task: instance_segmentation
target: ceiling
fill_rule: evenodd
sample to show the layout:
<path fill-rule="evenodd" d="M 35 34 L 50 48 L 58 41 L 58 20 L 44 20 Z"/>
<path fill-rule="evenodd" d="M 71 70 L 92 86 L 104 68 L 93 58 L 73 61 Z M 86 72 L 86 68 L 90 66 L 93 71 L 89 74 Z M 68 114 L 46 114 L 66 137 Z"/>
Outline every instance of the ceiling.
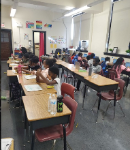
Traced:
<path fill-rule="evenodd" d="M 96 1 L 106 1 L 104 0 L 63 0 L 65 1 L 61 0 L 1 0 L 1 3 L 4 5 L 8 5 L 13 6 L 14 2 L 17 6 L 24 7 L 33 8 L 37 9 L 41 9 L 53 11 L 57 12 L 66 13 L 68 11 L 72 10 L 72 9 L 81 7 L 86 5 L 91 4 Z"/>

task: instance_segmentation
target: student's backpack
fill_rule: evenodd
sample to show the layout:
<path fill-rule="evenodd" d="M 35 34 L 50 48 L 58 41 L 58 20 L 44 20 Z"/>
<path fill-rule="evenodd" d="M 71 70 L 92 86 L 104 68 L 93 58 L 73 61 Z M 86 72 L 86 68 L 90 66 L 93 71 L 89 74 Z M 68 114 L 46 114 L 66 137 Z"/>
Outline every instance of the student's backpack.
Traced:
<path fill-rule="evenodd" d="M 78 55 L 75 55 L 74 60 L 73 58 L 72 62 L 75 66 L 75 62 L 79 61 L 78 60 Z"/>
<path fill-rule="evenodd" d="M 20 98 L 21 96 L 21 88 L 19 83 L 17 82 L 12 83 L 10 84 L 11 88 L 11 100 L 15 100 Z"/>
<path fill-rule="evenodd" d="M 104 75 L 107 75 L 108 73 L 109 72 L 105 70 L 107 69 L 106 61 L 103 61 L 101 65 Z"/>

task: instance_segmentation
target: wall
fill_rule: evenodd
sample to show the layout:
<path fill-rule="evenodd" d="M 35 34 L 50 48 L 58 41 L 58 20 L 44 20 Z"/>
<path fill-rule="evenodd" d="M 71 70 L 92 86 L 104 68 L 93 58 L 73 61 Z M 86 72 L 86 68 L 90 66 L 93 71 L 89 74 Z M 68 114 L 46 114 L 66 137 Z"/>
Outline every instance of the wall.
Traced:
<path fill-rule="evenodd" d="M 10 15 L 11 7 L 9 6 L 1 5 L 1 23 L 4 23 L 5 25 L 5 29 L 12 29 L 11 19 Z"/>
<path fill-rule="evenodd" d="M 117 3 L 114 4 L 113 18 L 111 31 L 110 42 L 109 48 L 117 47 L 119 48 L 119 52 L 120 54 L 124 54 L 127 52 L 124 52 L 128 49 L 128 45 L 130 41 L 130 1 L 128 0 L 124 0 L 126 1 L 121 1 Z"/>
<path fill-rule="evenodd" d="M 52 28 L 51 29 L 45 28 L 43 27 L 42 31 L 46 31 L 46 42 L 47 40 L 46 47 L 46 52 L 49 53 L 53 50 L 50 47 L 50 42 L 48 38 L 48 37 L 53 36 L 58 36 L 56 37 L 62 36 L 66 37 L 66 30 L 64 25 L 63 22 L 53 22 L 51 21 L 55 18 L 57 18 L 62 15 L 59 13 L 43 10 L 34 9 L 19 7 L 18 6 L 16 14 L 14 18 L 12 18 L 12 25 L 13 33 L 14 43 L 14 47 L 17 47 L 18 44 L 22 46 L 28 47 L 28 40 L 24 40 L 24 33 L 28 34 L 29 36 L 29 40 L 32 40 L 32 30 L 38 30 L 35 26 L 36 20 L 41 20 L 43 22 L 43 26 L 47 23 L 52 24 Z M 29 21 L 34 22 L 34 29 L 32 29 L 26 28 L 26 21 Z M 57 47 L 60 48 L 66 47 L 66 44 L 57 44 Z M 17 26 L 17 23 L 21 23 L 23 26 L 24 27 L 20 28 L 20 32 L 19 29 Z M 68 28 L 68 33 L 70 33 L 69 28 L 70 24 L 66 23 Z M 68 34 L 68 40 L 70 35 L 71 34 Z M 41 31 L 40 29 L 39 31 Z M 53 49 L 54 51 L 54 48 Z"/>

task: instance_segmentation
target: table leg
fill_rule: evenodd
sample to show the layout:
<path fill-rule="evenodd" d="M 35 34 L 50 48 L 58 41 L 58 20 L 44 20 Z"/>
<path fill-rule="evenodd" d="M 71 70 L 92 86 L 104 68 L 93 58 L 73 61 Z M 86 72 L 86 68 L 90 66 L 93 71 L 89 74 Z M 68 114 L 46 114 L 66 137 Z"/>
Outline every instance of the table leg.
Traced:
<path fill-rule="evenodd" d="M 116 90 L 114 90 L 114 116 L 113 120 L 115 117 L 115 113 L 116 101 Z"/>
<path fill-rule="evenodd" d="M 63 126 L 63 130 L 64 140 L 64 150 L 67 150 L 66 143 L 66 129 L 64 124 L 61 126 Z"/>
<path fill-rule="evenodd" d="M 82 109 L 84 109 L 84 102 L 86 91 L 86 85 L 85 85 L 83 94 L 83 98 Z"/>
<path fill-rule="evenodd" d="M 25 146 L 26 136 L 26 132 L 27 122 L 27 118 L 26 113 L 24 108 L 24 141 L 23 146 Z"/>
<path fill-rule="evenodd" d="M 9 101 L 9 111 L 10 109 L 11 96 L 11 85 L 9 83 L 9 90 L 10 88 L 9 94 L 10 92 Z"/>
<path fill-rule="evenodd" d="M 100 108 L 101 98 L 101 93 L 99 93 L 99 97 L 98 104 L 97 115 L 96 124 L 98 120 L 98 113 Z"/>
<path fill-rule="evenodd" d="M 34 148 L 35 136 L 35 131 L 33 129 L 32 133 L 32 137 L 31 146 L 31 150 L 35 149 Z"/>

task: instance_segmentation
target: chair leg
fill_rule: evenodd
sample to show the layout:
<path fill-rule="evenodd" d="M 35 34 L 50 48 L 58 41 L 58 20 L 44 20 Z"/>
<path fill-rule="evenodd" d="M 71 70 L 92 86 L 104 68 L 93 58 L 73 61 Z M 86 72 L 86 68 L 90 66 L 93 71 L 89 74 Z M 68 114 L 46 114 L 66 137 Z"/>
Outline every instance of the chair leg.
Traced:
<path fill-rule="evenodd" d="M 103 117 L 103 121 L 105 117 L 108 109 L 111 103 L 111 101 L 109 101 L 109 103 L 105 112 L 104 116 Z"/>
<path fill-rule="evenodd" d="M 118 100 L 117 102 L 125 118 L 125 114 Z"/>
<path fill-rule="evenodd" d="M 97 98 L 91 110 L 93 111 L 93 107 L 94 108 L 96 104 L 98 99 Z"/>

